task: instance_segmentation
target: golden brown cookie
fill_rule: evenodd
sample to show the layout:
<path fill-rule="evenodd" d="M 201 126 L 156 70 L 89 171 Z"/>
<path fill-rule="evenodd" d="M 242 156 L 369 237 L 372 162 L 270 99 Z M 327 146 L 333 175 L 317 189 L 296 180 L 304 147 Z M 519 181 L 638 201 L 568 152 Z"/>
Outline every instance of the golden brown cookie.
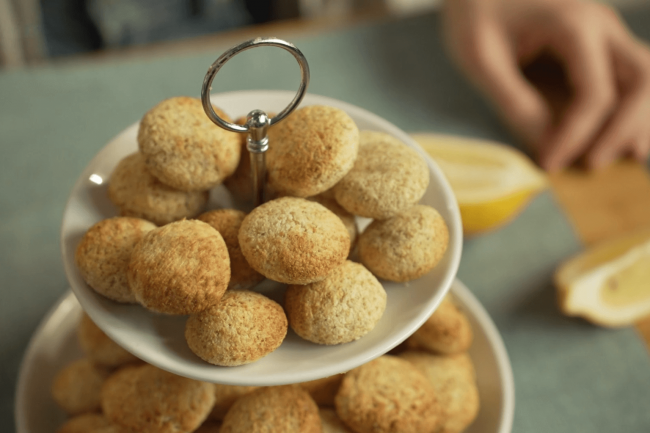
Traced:
<path fill-rule="evenodd" d="M 455 304 L 451 295 L 447 295 L 436 310 L 414 334 L 407 339 L 411 348 L 418 348 L 442 354 L 449 355 L 465 352 L 471 345 L 473 338 L 473 332 L 469 320 L 463 311 Z"/>
<path fill-rule="evenodd" d="M 306 391 L 296 385 L 287 385 L 261 388 L 246 395 L 237 400 L 225 416 L 220 433 L 260 433 L 264 432 L 303 433 L 321 433 L 322 429 L 317 406 Z"/>
<path fill-rule="evenodd" d="M 264 276 L 255 270 L 249 265 L 241 251 L 238 238 L 239 229 L 246 215 L 244 212 L 232 209 L 221 209 L 207 212 L 200 215 L 196 218 L 210 225 L 218 231 L 222 236 L 226 244 L 230 258 L 231 270 L 231 276 L 228 289 L 246 289 L 251 288 L 263 280 Z"/>
<path fill-rule="evenodd" d="M 459 433 L 465 430 L 477 416 L 480 404 L 474 369 L 471 359 L 466 353 L 448 356 L 440 356 L 427 353 L 409 351 L 399 356 L 410 362 L 418 369 L 423 372 L 435 389 L 441 406 L 443 410 L 443 421 L 439 433 Z"/>
<path fill-rule="evenodd" d="M 321 418 L 323 429 L 323 433 L 355 433 L 348 428 L 338 416 L 335 410 L 330 408 L 325 408 L 319 407 L 319 413 Z"/>
<path fill-rule="evenodd" d="M 139 362 L 139 359 L 124 349 L 108 337 L 92 320 L 88 315 L 84 313 L 77 328 L 77 334 L 79 342 L 86 356 L 95 364 L 108 368 L 116 368 L 127 364 Z"/>
<path fill-rule="evenodd" d="M 122 216 L 131 216 L 145 219 L 159 225 L 163 225 L 184 218 L 191 218 L 202 212 L 208 200 L 208 191 L 185 192 L 170 187 L 162 183 L 149 173 L 145 165 L 145 160 L 142 154 L 134 153 L 121 160 L 115 168 L 110 178 L 108 188 L 108 195 L 110 199 L 119 209 Z"/>
<path fill-rule="evenodd" d="M 115 301 L 125 303 L 137 303 L 128 283 L 127 278 L 127 269 L 131 254 L 136 243 L 149 231 L 157 227 L 153 223 L 137 218 L 125 217 L 114 217 L 99 222 L 94 225 L 85 233 L 76 249 L 75 262 L 84 280 L 93 289 L 104 296 Z"/>
<path fill-rule="evenodd" d="M 240 157 L 240 139 L 237 133 L 230 132 L 214 124 L 207 116 L 199 99 L 187 97 L 174 97 L 161 102 L 146 113 L 141 122 L 138 134 L 139 149 L 146 158 L 146 164 L 151 174 L 167 185 L 183 191 L 200 191 L 209 189 L 219 184 L 236 170 Z M 214 107 L 216 113 L 224 120 L 230 121 L 229 117 L 222 111 Z"/>
<path fill-rule="evenodd" d="M 259 388 L 258 386 L 242 386 L 219 384 L 214 384 L 215 390 L 215 404 L 209 416 L 209 419 L 221 421 L 225 416 L 227 412 L 237 399 Z"/>
<path fill-rule="evenodd" d="M 349 233 L 351 243 L 350 250 L 354 249 L 358 235 L 358 225 L 357 227 L 355 216 L 339 205 L 332 194 L 330 189 L 324 193 L 309 198 L 309 200 L 314 201 L 324 206 L 340 218 Z"/>
<path fill-rule="evenodd" d="M 282 196 L 308 197 L 321 193 L 335 185 L 352 167 L 356 158 L 359 144 L 359 133 L 356 124 L 344 111 L 331 107 L 314 105 L 298 109 L 281 122 L 269 129 L 269 149 L 267 153 L 268 181 L 270 188 Z"/>
<path fill-rule="evenodd" d="M 344 376 L 344 374 L 337 374 L 332 376 L 298 384 L 309 393 L 318 406 L 327 406 L 334 407 L 334 400 Z"/>
<path fill-rule="evenodd" d="M 136 367 L 124 367 L 109 377 L 102 388 L 101 397 L 101 406 L 106 416 L 113 422 L 137 432 L 176 433 L 190 432 L 198 428 L 207 417 L 215 401 L 214 389 L 212 384 L 181 377 L 149 365 Z"/>
<path fill-rule="evenodd" d="M 383 314 L 386 306 L 386 292 L 375 276 L 362 265 L 351 261 L 347 261 L 332 271 L 324 280 L 306 285 L 290 285 L 287 289 L 285 297 L 285 307 L 290 326 L 299 336 L 314 343 L 331 345 L 345 343 L 359 339 L 373 329 Z"/>
<path fill-rule="evenodd" d="M 151 231 L 137 244 L 133 251 L 128 270 L 128 280 L 138 302 L 145 307 L 154 311 L 169 314 L 190 314 L 202 311 L 218 302 L 226 291 L 230 276 L 230 262 L 226 245 L 221 235 L 208 224 L 195 220 L 182 220 L 164 226 Z"/>
<path fill-rule="evenodd" d="M 256 361 L 277 349 L 285 338 L 288 326 L 286 316 L 281 306 L 274 301 L 258 293 L 247 291 L 228 291 L 219 303 L 198 314 L 189 317 L 186 324 L 185 337 L 190 348 L 197 356 L 214 365 L 227 366 L 241 365 Z"/>
<path fill-rule="evenodd" d="M 355 215 L 381 220 L 397 215 L 417 203 L 425 193 L 429 183 L 429 172 L 427 164 L 420 154 L 397 139 L 385 133 L 368 131 L 362 131 L 360 135 L 359 153 L 353 168 L 347 174 L 333 189 L 337 202 L 344 208 Z"/>
<path fill-rule="evenodd" d="M 444 220 L 436 210 L 428 206 L 416 205 L 406 211 L 387 220 L 372 222 L 361 235 L 359 239 L 359 254 L 360 260 L 372 273 L 381 278 L 392 281 L 401 282 L 409 281 L 421 277 L 434 268 L 443 257 L 449 242 L 449 235 L 447 226 Z"/>
<path fill-rule="evenodd" d="M 247 149 L 247 133 L 238 134 L 240 145 L 240 161 L 234 173 L 225 179 L 223 184 L 235 199 L 238 203 L 248 203 L 254 201 L 253 192 L 252 177 L 250 155 Z M 244 116 L 236 119 L 233 123 L 240 125 L 245 125 L 247 118 Z"/>
<path fill-rule="evenodd" d="M 75 415 L 87 412 L 94 412 L 99 410 L 100 406 L 100 393 L 102 385 L 109 374 L 108 370 L 97 367 L 87 358 L 83 358 L 69 364 L 57 373 L 52 384 L 51 392 L 55 401 L 64 411 L 70 415 Z"/>
<path fill-rule="evenodd" d="M 102 413 L 85 413 L 69 419 L 60 427 L 56 431 L 56 433 L 103 433 L 113 425 Z"/>
<path fill-rule="evenodd" d="M 270 201 L 254 209 L 244 220 L 239 232 L 239 241 L 242 252 L 250 265 L 266 277 L 279 282 L 290 284 L 306 284 L 322 280 L 335 268 L 344 262 L 350 250 L 350 238 L 345 227 L 339 218 L 322 205 L 300 198 L 286 197 Z"/>
<path fill-rule="evenodd" d="M 407 361 L 390 355 L 384 355 L 347 373 L 335 399 L 337 415 L 355 432 L 396 433 L 434 433 L 439 425 L 441 410 L 434 388 L 420 371 Z"/>

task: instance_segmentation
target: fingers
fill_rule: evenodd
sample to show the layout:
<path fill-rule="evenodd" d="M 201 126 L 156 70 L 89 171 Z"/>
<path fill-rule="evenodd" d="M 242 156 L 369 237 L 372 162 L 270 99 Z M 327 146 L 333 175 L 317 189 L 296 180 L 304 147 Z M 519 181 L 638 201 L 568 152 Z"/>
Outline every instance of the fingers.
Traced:
<path fill-rule="evenodd" d="M 594 144 L 587 158 L 587 164 L 593 168 L 599 168 L 609 164 L 625 153 L 629 153 L 636 158 L 643 161 L 647 158 L 650 144 L 650 52 L 642 45 L 625 33 L 614 33 L 611 41 L 612 57 L 619 81 L 619 85 L 623 90 L 621 100 L 616 111 Z"/>
<path fill-rule="evenodd" d="M 585 152 L 614 107 L 616 99 L 615 81 L 612 70 L 610 55 L 602 35 L 591 31 L 592 22 L 586 21 L 587 25 L 572 18 L 550 43 L 565 65 L 568 76 L 574 92 L 573 98 L 559 125 L 546 141 L 541 144 L 540 165 L 551 172 L 566 167 Z"/>
<path fill-rule="evenodd" d="M 642 163 L 646 163 L 650 154 L 650 137 L 643 137 L 636 145 L 633 149 L 633 156 L 638 162 Z"/>
<path fill-rule="evenodd" d="M 618 158 L 628 152 L 637 158 L 645 160 L 647 156 L 648 138 L 649 134 L 645 132 L 645 126 L 640 131 L 640 126 L 645 124 L 650 118 L 650 107 L 643 107 L 648 104 L 648 93 L 641 99 L 638 94 L 630 93 L 621 103 L 616 113 L 598 138 L 587 157 L 587 163 L 590 168 L 601 168 L 613 162 Z M 642 113 L 647 113 L 644 119 L 640 118 Z"/>
<path fill-rule="evenodd" d="M 485 24 L 478 29 L 472 48 L 467 50 L 464 62 L 465 71 L 476 85 L 495 103 L 502 117 L 523 140 L 529 143 L 537 143 L 547 127 L 550 117 L 550 113 L 541 95 L 526 79 L 521 72 L 514 53 L 502 32 L 495 26 Z"/>

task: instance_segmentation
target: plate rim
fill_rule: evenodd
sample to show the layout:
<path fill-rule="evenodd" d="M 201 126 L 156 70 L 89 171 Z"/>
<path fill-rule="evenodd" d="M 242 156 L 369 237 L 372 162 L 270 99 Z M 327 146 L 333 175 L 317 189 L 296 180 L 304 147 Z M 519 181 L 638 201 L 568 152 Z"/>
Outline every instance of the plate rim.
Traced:
<path fill-rule="evenodd" d="M 460 301 L 466 311 L 470 313 L 480 325 L 495 357 L 500 378 L 501 390 L 501 407 L 498 430 L 490 433 L 511 433 L 514 418 L 515 402 L 515 392 L 514 375 L 508 353 L 500 333 L 490 315 L 469 288 L 456 277 L 449 290 Z M 55 302 L 43 318 L 32 335 L 21 361 L 15 393 L 14 415 L 17 433 L 34 433 L 27 430 L 25 424 L 28 414 L 28 403 L 25 395 L 28 379 L 28 374 L 39 347 L 39 343 L 45 336 L 45 331 L 53 326 L 52 320 L 76 310 L 83 311 L 81 305 L 69 287 L 66 292 Z"/>
<path fill-rule="evenodd" d="M 460 298 L 462 303 L 472 311 L 472 314 L 483 330 L 493 350 L 497 363 L 501 383 L 503 389 L 502 398 L 503 402 L 501 414 L 501 419 L 499 433 L 511 433 L 514 419 L 516 389 L 514 379 L 514 374 L 506 346 L 496 325 L 484 306 L 465 284 L 456 277 L 449 292 Z"/>

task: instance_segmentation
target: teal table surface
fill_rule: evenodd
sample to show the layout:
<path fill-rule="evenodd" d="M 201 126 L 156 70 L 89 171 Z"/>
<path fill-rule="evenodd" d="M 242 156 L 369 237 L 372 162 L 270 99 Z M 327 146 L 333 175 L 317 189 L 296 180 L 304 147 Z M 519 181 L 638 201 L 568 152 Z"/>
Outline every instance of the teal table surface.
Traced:
<path fill-rule="evenodd" d="M 18 369 L 28 341 L 42 317 L 67 288 L 59 250 L 59 229 L 66 199 L 79 173 L 98 150 L 160 100 L 177 95 L 199 96 L 202 79 L 208 67 L 228 46 L 217 44 L 209 50 L 136 59 L 75 63 L 0 73 L 0 285 L 0 431 L 14 431 L 13 406 Z M 459 277 L 475 293 L 497 324 L 511 357 L 516 387 L 515 432 L 650 432 L 650 359 L 643 344 L 633 330 L 605 330 L 559 315 L 550 276 L 559 262 L 583 248 L 549 192 L 536 198 L 520 217 L 504 229 L 465 242 Z M 494 139 L 513 144 L 513 140 L 487 105 L 454 69 L 442 49 L 438 16 L 433 14 L 372 23 L 291 39 L 307 56 L 313 73 L 309 92 L 344 100 L 382 116 L 408 132 L 433 131 Z M 264 48 L 246 52 L 229 62 L 214 82 L 214 92 L 250 89 L 297 89 L 299 69 L 291 56 L 280 49 Z M 650 40 L 650 8 L 623 14 L 635 33 Z M 48 392 L 50 384 L 43 384 L 43 392 Z"/>

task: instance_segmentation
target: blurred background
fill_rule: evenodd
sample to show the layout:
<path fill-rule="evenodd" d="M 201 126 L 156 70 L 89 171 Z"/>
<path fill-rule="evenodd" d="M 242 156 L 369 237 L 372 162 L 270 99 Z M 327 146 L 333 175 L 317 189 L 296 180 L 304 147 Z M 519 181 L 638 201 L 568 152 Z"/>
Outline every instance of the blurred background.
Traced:
<path fill-rule="evenodd" d="M 340 20 L 379 14 L 388 16 L 419 13 L 438 7 L 442 0 L 0 0 L 0 67 L 5 68 L 29 66 L 54 59 L 152 44 L 218 33 L 249 26 L 285 20 Z M 607 2 L 617 5 L 646 2 L 650 0 L 611 0 Z"/>

